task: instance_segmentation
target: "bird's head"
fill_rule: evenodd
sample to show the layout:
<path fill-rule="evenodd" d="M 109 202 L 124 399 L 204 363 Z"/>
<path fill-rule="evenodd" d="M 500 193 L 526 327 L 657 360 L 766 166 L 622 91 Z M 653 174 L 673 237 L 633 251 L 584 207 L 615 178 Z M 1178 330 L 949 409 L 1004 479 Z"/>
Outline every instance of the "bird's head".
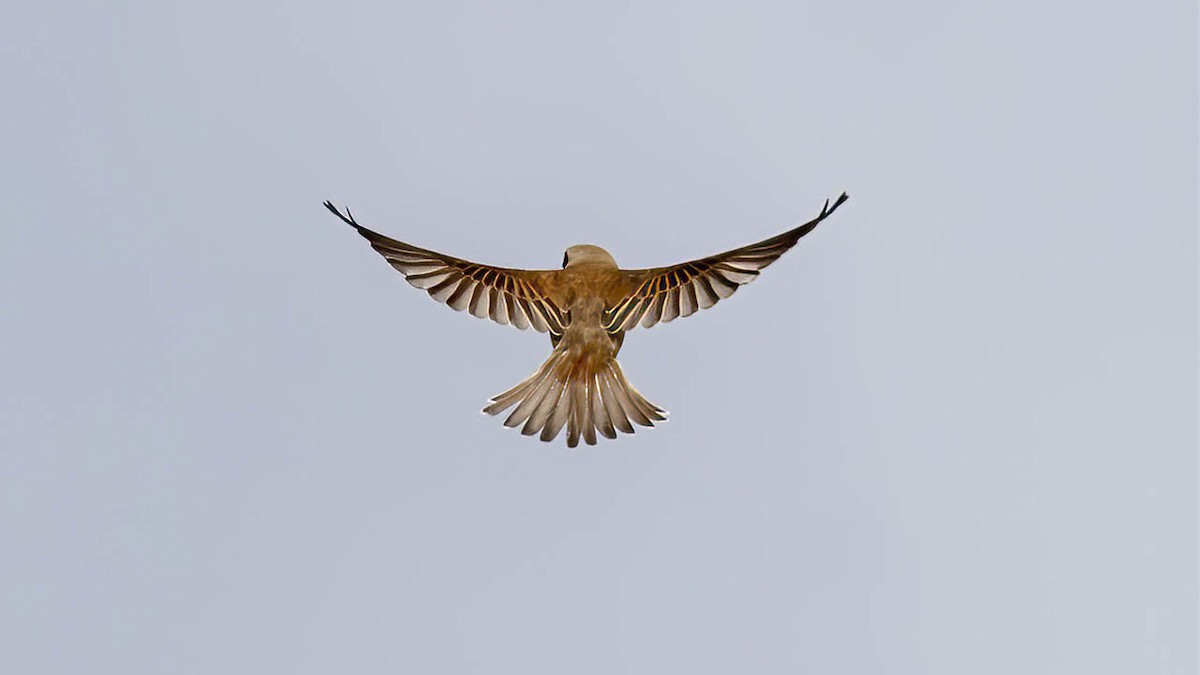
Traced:
<path fill-rule="evenodd" d="M 563 261 L 563 268 L 574 267 L 581 265 L 601 265 L 608 267 L 616 268 L 617 264 L 614 258 L 603 248 L 593 245 L 574 245 L 565 250 Z"/>

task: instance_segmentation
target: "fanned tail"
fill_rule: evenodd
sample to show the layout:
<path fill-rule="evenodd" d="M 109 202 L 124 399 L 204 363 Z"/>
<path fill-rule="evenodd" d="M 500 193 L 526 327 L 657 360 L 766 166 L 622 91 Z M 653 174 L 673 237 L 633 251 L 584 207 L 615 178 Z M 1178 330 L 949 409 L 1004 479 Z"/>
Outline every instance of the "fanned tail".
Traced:
<path fill-rule="evenodd" d="M 634 423 L 648 427 L 667 419 L 665 410 L 651 403 L 633 388 L 625 377 L 616 359 L 612 356 L 592 355 L 561 343 L 534 374 L 512 388 L 493 397 L 482 412 L 494 416 L 516 405 L 503 424 L 508 427 L 520 427 L 523 435 L 538 435 L 542 441 L 550 442 L 567 426 L 567 447 L 576 447 L 581 437 L 589 446 L 596 443 L 598 433 L 607 438 L 616 438 L 618 431 L 634 434 Z"/>

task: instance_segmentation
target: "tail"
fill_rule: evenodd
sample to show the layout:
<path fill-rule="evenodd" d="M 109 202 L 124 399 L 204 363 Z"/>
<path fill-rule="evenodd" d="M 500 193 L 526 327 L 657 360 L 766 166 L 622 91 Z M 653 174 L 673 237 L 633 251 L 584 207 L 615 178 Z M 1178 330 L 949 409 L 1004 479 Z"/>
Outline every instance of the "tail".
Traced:
<path fill-rule="evenodd" d="M 666 411 L 649 402 L 631 386 L 614 357 L 588 354 L 560 343 L 540 368 L 530 377 L 509 390 L 493 397 L 483 412 L 490 415 L 496 415 L 515 405 L 515 409 L 504 422 L 505 427 L 520 427 L 523 435 L 539 434 L 542 441 L 551 442 L 566 424 L 568 447 L 576 447 L 581 436 L 588 445 L 595 445 L 597 431 L 606 438 L 616 438 L 618 431 L 634 434 L 633 422 L 649 428 L 666 419 Z"/>

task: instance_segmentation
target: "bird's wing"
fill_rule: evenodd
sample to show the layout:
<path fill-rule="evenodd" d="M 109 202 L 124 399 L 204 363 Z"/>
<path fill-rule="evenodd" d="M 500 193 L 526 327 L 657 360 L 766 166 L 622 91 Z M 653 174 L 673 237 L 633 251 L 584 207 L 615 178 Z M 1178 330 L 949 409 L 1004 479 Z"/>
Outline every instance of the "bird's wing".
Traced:
<path fill-rule="evenodd" d="M 357 230 L 411 285 L 427 291 L 430 296 L 457 311 L 468 310 L 470 314 L 522 329 L 532 327 L 537 331 L 561 335 L 565 323 L 564 312 L 556 306 L 545 289 L 545 279 L 554 272 L 501 268 L 475 263 L 414 246 L 381 235 L 358 224 L 348 209 L 344 215 L 328 200 L 324 205 L 342 220 Z"/>
<path fill-rule="evenodd" d="M 631 329 L 640 324 L 648 328 L 660 322 L 668 322 L 680 316 L 688 316 L 700 309 L 705 309 L 730 296 L 741 286 L 754 281 L 761 270 L 771 264 L 847 200 L 849 196 L 844 193 L 831 205 L 827 200 L 820 214 L 814 219 L 798 227 L 760 242 L 712 256 L 668 267 L 625 271 L 634 290 L 607 311 L 605 323 L 610 334 Z"/>

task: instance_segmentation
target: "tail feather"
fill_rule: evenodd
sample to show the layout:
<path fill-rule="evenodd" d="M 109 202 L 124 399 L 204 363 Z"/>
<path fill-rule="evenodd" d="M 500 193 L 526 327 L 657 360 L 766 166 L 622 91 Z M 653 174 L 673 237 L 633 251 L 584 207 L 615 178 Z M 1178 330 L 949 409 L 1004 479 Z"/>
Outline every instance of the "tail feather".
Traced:
<path fill-rule="evenodd" d="M 567 424 L 567 441 L 568 447 L 577 447 L 581 434 L 581 428 L 583 423 L 581 411 L 580 400 L 584 396 L 583 391 L 584 383 L 581 379 L 573 378 L 568 388 L 568 395 L 571 399 L 567 402 L 569 410 Z"/>
<path fill-rule="evenodd" d="M 549 410 L 549 416 L 539 436 L 542 441 L 549 442 L 556 437 L 566 423 L 570 413 L 570 403 L 569 380 L 556 380 L 556 387 L 558 395 Z"/>
<path fill-rule="evenodd" d="M 632 402 L 647 420 L 660 421 L 666 421 L 665 411 L 647 400 L 629 384 L 622 371 L 618 363 L 614 360 L 610 366 L 614 372 L 615 376 L 627 392 Z M 654 426 L 647 422 L 646 426 Z"/>
<path fill-rule="evenodd" d="M 524 396 L 535 383 L 527 380 L 507 391 L 494 397 L 484 409 L 483 412 L 489 414 L 494 414 L 510 407 Z"/>
<path fill-rule="evenodd" d="M 570 391 L 571 399 L 569 403 L 571 411 L 568 420 L 568 435 L 567 439 L 568 447 L 575 447 L 581 438 L 589 445 L 596 445 L 595 422 L 592 418 L 592 408 L 589 398 L 590 392 L 589 380 L 594 380 L 594 376 L 585 371 L 580 376 L 573 379 Z"/>
<path fill-rule="evenodd" d="M 615 427 L 624 433 L 633 434 L 634 429 L 619 400 L 614 390 L 615 384 L 608 372 L 598 374 L 598 381 L 601 385 L 601 392 L 604 406 Z"/>
<path fill-rule="evenodd" d="M 533 435 L 540 431 L 544 431 L 547 426 L 552 423 L 552 415 L 558 407 L 565 381 L 556 377 L 549 377 L 542 387 L 548 387 L 520 432 L 524 435 Z M 539 387 L 534 393 L 543 389 Z"/>
<path fill-rule="evenodd" d="M 610 368 L 606 374 L 610 383 L 610 387 L 618 403 L 627 417 L 633 422 L 642 426 L 653 426 L 653 422 L 635 402 L 634 398 L 636 394 L 628 384 L 618 368 Z"/>
<path fill-rule="evenodd" d="M 551 382 L 548 378 L 544 378 L 524 395 L 524 399 L 519 399 L 519 403 L 516 409 L 503 421 L 504 426 L 513 428 L 522 426 L 527 421 L 541 401 L 549 387 Z M 497 412 L 503 410 L 498 408 Z"/>
<path fill-rule="evenodd" d="M 482 411 L 493 416 L 515 404 L 519 404 L 504 422 L 505 427 L 518 427 L 525 423 L 529 418 L 548 391 L 553 382 L 550 372 L 551 363 L 548 361 L 541 369 L 528 379 L 507 392 L 494 398 L 492 403 Z"/>
<path fill-rule="evenodd" d="M 520 427 L 523 435 L 538 435 L 542 441 L 553 441 L 566 426 L 567 447 L 576 447 L 581 439 L 591 446 L 597 442 L 597 433 L 606 438 L 617 438 L 617 432 L 634 433 L 634 423 L 648 427 L 667 419 L 665 411 L 647 400 L 628 382 L 615 358 L 591 356 L 560 344 L 542 366 L 530 377 L 506 391 L 493 397 L 482 411 L 490 415 L 496 415 L 516 406 L 504 422 L 507 427 Z"/>
<path fill-rule="evenodd" d="M 589 376 L 587 380 L 583 383 L 584 395 L 584 400 L 580 405 L 583 419 L 582 430 L 584 442 L 589 445 L 595 445 L 597 441 L 596 432 L 596 428 L 600 423 L 594 416 L 595 388 L 595 376 Z"/>
<path fill-rule="evenodd" d="M 616 438 L 616 431 L 603 402 L 599 377 L 595 376 L 589 383 L 589 402 L 596 428 L 602 436 L 611 439 Z"/>
<path fill-rule="evenodd" d="M 506 391 L 491 398 L 488 406 L 484 408 L 482 412 L 491 415 L 497 414 L 525 398 L 530 391 L 546 378 L 559 355 L 555 354 L 549 359 L 530 377 Z M 515 424 L 509 425 L 506 421 L 506 426 L 516 426 Z"/>

